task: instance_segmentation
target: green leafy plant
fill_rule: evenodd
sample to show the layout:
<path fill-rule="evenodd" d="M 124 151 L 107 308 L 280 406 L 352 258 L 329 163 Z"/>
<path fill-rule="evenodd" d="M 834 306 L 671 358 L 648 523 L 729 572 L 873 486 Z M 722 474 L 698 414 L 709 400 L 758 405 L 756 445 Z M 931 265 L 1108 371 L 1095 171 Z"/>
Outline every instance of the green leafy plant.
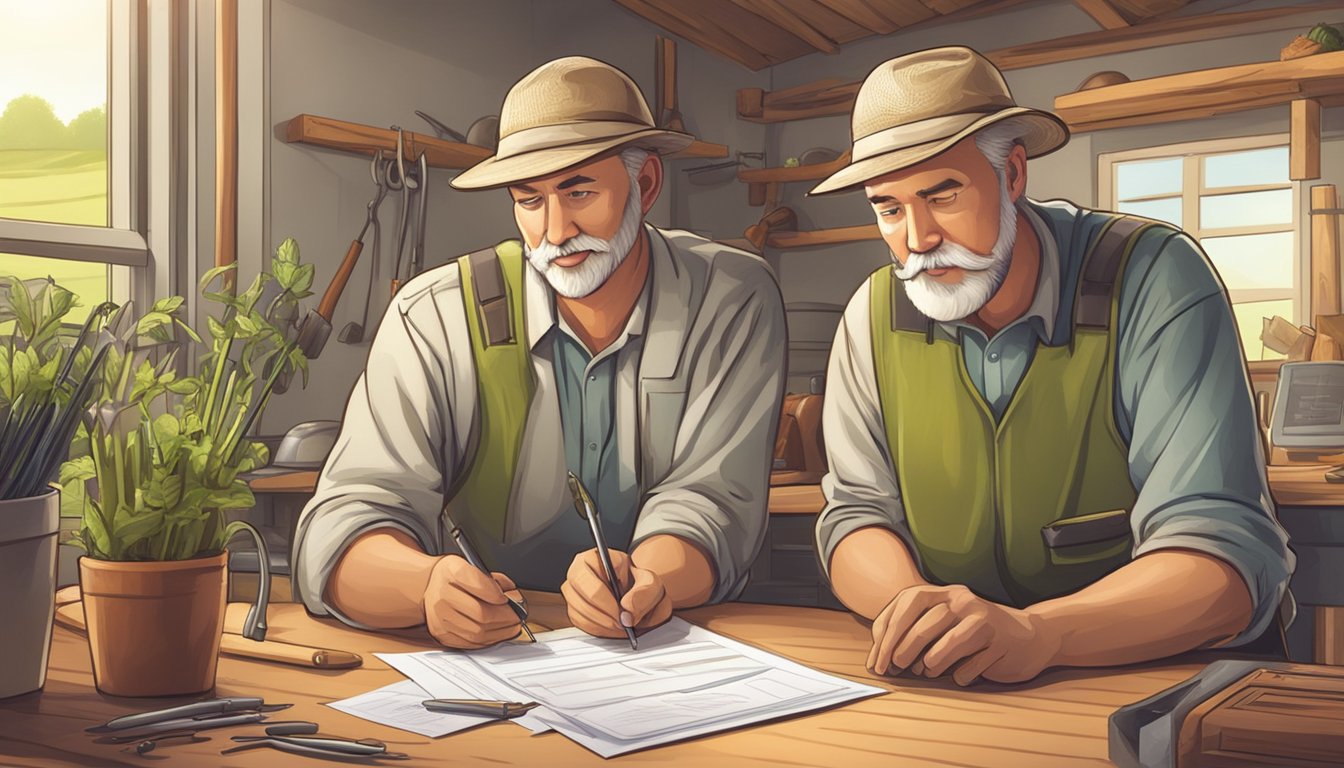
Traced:
<path fill-rule="evenodd" d="M 58 463 L 65 458 L 73 435 L 93 394 L 103 359 L 95 350 L 99 336 L 96 329 L 116 310 L 115 304 L 102 304 L 93 311 L 76 336 L 62 321 L 78 303 L 75 295 L 49 279 L 20 280 L 11 275 L 0 277 L 0 499 L 24 498 L 44 493 Z"/>
<path fill-rule="evenodd" d="M 88 449 L 61 466 L 61 486 L 83 505 L 83 525 L 76 542 L 92 556 L 107 560 L 180 560 L 221 551 L 229 538 L 245 526 L 240 522 L 228 522 L 224 511 L 251 507 L 255 500 L 245 480 L 239 477 L 269 460 L 265 445 L 246 436 L 264 410 L 278 379 L 297 370 L 307 379 L 307 359 L 296 345 L 298 300 L 311 295 L 313 266 L 300 264 L 298 246 L 291 238 L 281 245 L 268 271 L 258 275 L 249 288 L 236 296 L 228 290 L 211 290 L 234 276 L 235 265 L 209 270 L 200 281 L 201 296 L 222 306 L 220 315 L 208 317 L 209 347 L 203 350 L 190 374 L 179 374 L 178 353 L 189 344 L 208 346 L 179 316 L 183 308 L 182 297 L 162 298 L 110 344 L 100 392 L 75 447 Z M 259 309 L 269 289 L 276 296 Z"/>

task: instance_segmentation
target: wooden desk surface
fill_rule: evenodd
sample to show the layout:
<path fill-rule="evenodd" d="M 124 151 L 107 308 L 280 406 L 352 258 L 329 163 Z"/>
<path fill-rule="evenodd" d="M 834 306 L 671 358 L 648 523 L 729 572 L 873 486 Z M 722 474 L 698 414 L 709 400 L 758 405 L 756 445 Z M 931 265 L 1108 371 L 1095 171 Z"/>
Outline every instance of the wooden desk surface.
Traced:
<path fill-rule="evenodd" d="M 606 764 L 732 766 L 900 765 L 905 766 L 1056 766 L 1107 765 L 1107 717 L 1115 710 L 1187 678 L 1201 667 L 1198 658 L 1119 669 L 1053 671 L 1023 686 L 980 685 L 964 690 L 950 681 L 914 679 L 871 680 L 863 668 L 870 637 L 868 627 L 849 614 L 829 610 L 735 603 L 686 611 L 681 616 L 714 631 L 752 643 L 818 669 L 881 685 L 891 693 L 834 709 L 625 755 L 606 761 L 556 733 L 532 736 L 519 725 L 499 723 L 434 740 L 373 724 L 321 705 L 402 679 L 372 655 L 374 651 L 399 652 L 433 647 L 424 634 L 408 631 L 394 636 L 360 632 L 331 621 L 310 618 L 299 604 L 271 605 L 269 638 L 360 652 L 364 667 L 345 671 L 317 671 L 228 657 L 220 658 L 215 696 L 264 696 L 269 703 L 292 702 L 295 706 L 271 718 L 316 720 L 325 733 L 385 740 L 390 749 L 410 753 L 412 760 L 383 765 L 506 765 L 558 767 Z M 143 758 L 116 745 L 97 745 L 84 729 L 118 715 L 184 702 L 109 698 L 93 689 L 87 640 L 82 635 L 58 626 L 53 641 L 45 691 L 0 701 L 0 764 L 28 766 L 144 766 L 166 758 L 175 766 L 276 766 L 320 763 L 266 749 L 238 753 L 226 762 L 218 755 L 234 734 L 261 734 L 257 725 L 207 731 L 212 740 L 199 744 L 167 743 Z M 567 626 L 559 595 L 530 594 L 534 620 L 549 627 Z M 228 625 L 236 631 L 247 606 L 235 604 L 230 607 Z"/>

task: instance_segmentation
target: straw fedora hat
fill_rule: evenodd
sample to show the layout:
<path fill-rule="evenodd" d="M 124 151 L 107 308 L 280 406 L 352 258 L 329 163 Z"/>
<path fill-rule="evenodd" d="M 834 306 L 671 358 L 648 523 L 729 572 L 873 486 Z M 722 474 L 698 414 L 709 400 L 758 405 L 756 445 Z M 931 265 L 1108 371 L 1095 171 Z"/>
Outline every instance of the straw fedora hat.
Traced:
<path fill-rule="evenodd" d="M 456 176 L 450 183 L 457 189 L 483 189 L 505 186 L 549 175 L 614 149 L 630 145 L 660 153 L 674 152 L 689 146 L 695 139 L 689 134 L 657 128 L 642 93 L 628 75 L 613 66 L 591 58 L 575 56 L 550 61 L 520 79 L 505 96 L 499 120 L 499 136 L 495 154 Z"/>
<path fill-rule="evenodd" d="M 852 162 L 814 187 L 809 194 L 816 195 L 850 190 L 871 179 L 915 165 L 946 150 L 976 131 L 1012 117 L 1023 125 L 1023 139 L 1028 157 L 1038 157 L 1062 147 L 1069 138 L 1068 128 L 1060 118 L 1048 112 L 1017 106 L 1000 71 L 987 59 L 970 48 L 955 46 L 919 51 L 884 62 L 868 75 L 857 94 L 852 119 Z"/>

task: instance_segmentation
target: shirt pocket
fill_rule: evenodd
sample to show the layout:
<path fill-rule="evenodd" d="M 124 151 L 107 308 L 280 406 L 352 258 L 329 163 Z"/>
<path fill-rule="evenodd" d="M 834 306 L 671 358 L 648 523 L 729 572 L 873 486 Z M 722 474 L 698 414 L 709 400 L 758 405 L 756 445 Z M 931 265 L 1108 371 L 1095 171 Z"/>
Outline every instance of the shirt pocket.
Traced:
<path fill-rule="evenodd" d="M 1051 562 L 1057 565 L 1072 565 L 1111 559 L 1128 551 L 1133 544 L 1128 509 L 1112 510 L 1056 519 L 1041 528 L 1041 532 Z"/>
<path fill-rule="evenodd" d="M 684 412 L 686 397 L 685 382 L 676 380 L 645 380 L 641 385 L 641 454 L 640 461 L 644 474 L 641 483 L 646 489 L 661 482 L 668 474 L 673 462 L 677 436 Z"/>

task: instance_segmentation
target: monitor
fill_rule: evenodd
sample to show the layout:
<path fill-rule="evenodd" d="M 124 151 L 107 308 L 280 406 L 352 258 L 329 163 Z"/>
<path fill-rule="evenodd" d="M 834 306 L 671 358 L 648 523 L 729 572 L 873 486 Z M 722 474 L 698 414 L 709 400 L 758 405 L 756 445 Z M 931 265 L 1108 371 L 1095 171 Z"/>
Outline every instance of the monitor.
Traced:
<path fill-rule="evenodd" d="M 1300 449 L 1315 449 L 1325 451 L 1344 448 L 1344 362 L 1326 361 L 1284 363 L 1280 369 L 1274 406 L 1271 419 L 1271 442 L 1278 447 Z"/>

